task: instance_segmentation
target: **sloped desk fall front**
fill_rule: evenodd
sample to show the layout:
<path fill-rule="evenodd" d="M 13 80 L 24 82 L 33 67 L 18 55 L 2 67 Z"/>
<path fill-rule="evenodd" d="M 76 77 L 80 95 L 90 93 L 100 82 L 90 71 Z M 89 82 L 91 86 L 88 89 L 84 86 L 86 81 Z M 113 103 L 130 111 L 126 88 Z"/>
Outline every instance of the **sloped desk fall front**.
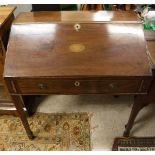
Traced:
<path fill-rule="evenodd" d="M 131 12 L 70 12 L 45 12 L 40 13 L 23 13 L 17 18 L 11 28 L 11 32 L 5 64 L 4 77 L 10 93 L 13 99 L 29 138 L 33 138 L 33 135 L 29 127 L 22 105 L 22 95 L 33 95 L 38 94 L 42 95 L 53 94 L 98 94 L 121 95 L 134 95 L 142 96 L 147 95 L 152 79 L 152 73 L 146 50 L 146 45 L 144 37 L 143 30 L 141 23 L 137 22 L 137 18 L 135 14 Z M 131 119 L 128 124 L 124 135 L 128 136 L 134 119 Z"/>

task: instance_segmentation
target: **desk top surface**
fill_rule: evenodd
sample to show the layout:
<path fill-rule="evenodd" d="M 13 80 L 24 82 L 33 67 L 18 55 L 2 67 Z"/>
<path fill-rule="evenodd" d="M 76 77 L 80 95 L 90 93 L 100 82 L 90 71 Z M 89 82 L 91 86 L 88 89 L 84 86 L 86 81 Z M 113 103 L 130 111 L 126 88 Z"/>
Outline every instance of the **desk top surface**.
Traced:
<path fill-rule="evenodd" d="M 0 28 L 6 21 L 16 8 L 17 7 L 0 7 Z"/>
<path fill-rule="evenodd" d="M 76 22 L 68 23 L 69 22 L 53 23 L 38 23 L 37 21 L 34 23 L 27 23 L 21 24 L 17 24 L 18 18 L 17 18 L 15 23 L 12 27 L 5 64 L 4 77 L 53 77 L 62 76 L 60 77 L 73 76 L 151 76 L 151 71 L 146 51 L 146 47 L 143 30 L 141 24 L 137 23 L 101 23 L 80 23 L 80 29 L 76 32 L 75 26 Z M 86 12 L 79 12 L 84 16 Z M 39 14 L 35 13 L 39 19 Z M 48 16 L 52 16 L 51 12 Z M 103 21 L 105 18 L 103 15 Z"/>
<path fill-rule="evenodd" d="M 135 13 L 130 11 L 125 11 L 127 12 L 121 11 L 60 11 L 53 11 L 51 12 L 47 11 L 45 11 L 40 12 L 32 12 L 20 13 L 14 22 L 14 23 L 18 24 L 31 23 L 42 23 L 57 22 L 75 22 L 86 23 L 91 22 L 89 23 L 98 22 L 136 22 L 140 22 L 140 21 Z"/>

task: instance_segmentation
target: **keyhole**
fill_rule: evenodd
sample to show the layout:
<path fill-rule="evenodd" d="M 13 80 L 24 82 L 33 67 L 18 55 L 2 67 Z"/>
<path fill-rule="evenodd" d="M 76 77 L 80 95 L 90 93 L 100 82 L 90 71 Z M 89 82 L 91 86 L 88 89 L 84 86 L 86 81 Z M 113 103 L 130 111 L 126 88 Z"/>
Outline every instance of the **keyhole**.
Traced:
<path fill-rule="evenodd" d="M 75 24 L 74 27 L 75 30 L 78 31 L 79 31 L 81 27 L 80 24 Z"/>

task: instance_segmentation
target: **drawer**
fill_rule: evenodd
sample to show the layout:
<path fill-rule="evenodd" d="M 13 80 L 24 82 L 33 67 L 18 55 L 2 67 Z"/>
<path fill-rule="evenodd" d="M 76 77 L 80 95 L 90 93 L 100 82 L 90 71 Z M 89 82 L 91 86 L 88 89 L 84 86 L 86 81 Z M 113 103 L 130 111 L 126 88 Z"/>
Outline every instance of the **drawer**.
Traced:
<path fill-rule="evenodd" d="M 2 48 L 0 44 L 0 53 L 2 53 Z"/>
<path fill-rule="evenodd" d="M 15 81 L 14 82 L 14 89 L 12 89 L 12 91 L 24 94 L 120 94 L 132 94 L 145 91 L 143 87 L 141 86 L 143 82 L 139 79 L 123 80 L 122 78 L 121 80 L 109 79 L 104 80 L 100 79 L 95 80 L 79 79 L 51 79 L 45 78 L 47 79 L 19 79 Z"/>
<path fill-rule="evenodd" d="M 155 78 L 153 82 L 153 84 L 152 82 L 150 93 L 155 95 Z"/>

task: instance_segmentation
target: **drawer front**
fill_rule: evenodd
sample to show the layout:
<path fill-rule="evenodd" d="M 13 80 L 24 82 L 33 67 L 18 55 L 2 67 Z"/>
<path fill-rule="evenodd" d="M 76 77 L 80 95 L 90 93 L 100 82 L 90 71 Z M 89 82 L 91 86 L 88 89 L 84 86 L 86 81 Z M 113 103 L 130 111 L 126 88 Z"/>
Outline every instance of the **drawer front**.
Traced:
<path fill-rule="evenodd" d="M 129 80 L 111 80 L 113 79 L 107 80 L 82 80 L 77 79 L 73 80 L 69 79 L 68 80 L 64 79 L 56 79 L 58 80 L 50 79 L 28 79 L 22 80 L 24 79 L 19 79 L 15 81 L 14 89 L 12 89 L 13 91 L 16 89 L 18 93 L 27 94 L 74 94 L 114 94 L 118 93 L 125 94 L 131 94 L 139 92 L 141 92 L 144 90 L 141 90 L 141 86 L 140 86 L 142 82 L 138 79 L 134 80 L 135 79 Z"/>
<path fill-rule="evenodd" d="M 0 43 L 0 54 L 2 54 L 2 47 Z"/>
<path fill-rule="evenodd" d="M 153 82 L 153 84 L 152 82 L 150 93 L 155 95 L 155 78 Z"/>

